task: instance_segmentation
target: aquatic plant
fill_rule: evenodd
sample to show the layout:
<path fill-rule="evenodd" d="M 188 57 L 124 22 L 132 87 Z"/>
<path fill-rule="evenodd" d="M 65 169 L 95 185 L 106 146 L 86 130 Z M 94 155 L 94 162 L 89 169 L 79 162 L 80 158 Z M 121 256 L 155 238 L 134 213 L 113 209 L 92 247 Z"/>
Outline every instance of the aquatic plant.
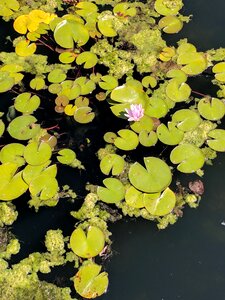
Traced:
<path fill-rule="evenodd" d="M 36 299 L 74 299 L 69 288 L 61 288 L 39 280 L 38 273 L 49 273 L 54 266 L 62 266 L 68 262 L 74 263 L 73 294 L 88 299 L 98 297 L 108 290 L 108 274 L 101 268 L 101 258 L 110 251 L 111 243 L 108 223 L 117 221 L 123 216 L 141 217 L 156 222 L 160 230 L 177 221 L 186 205 L 197 208 L 205 188 L 193 189 L 193 184 L 177 189 L 174 183 L 174 173 L 194 173 L 202 178 L 204 165 L 211 162 L 216 156 L 216 152 L 225 152 L 225 130 L 218 127 L 225 114 L 225 61 L 224 49 L 199 52 L 196 47 L 185 39 L 179 41 L 177 45 L 169 46 L 164 39 L 165 35 L 179 32 L 190 17 L 179 13 L 183 6 L 182 0 L 169 1 L 165 0 L 130 1 L 92 0 L 80 1 L 66 0 L 14 1 L 0 3 L 0 15 L 6 21 L 11 20 L 15 38 L 10 46 L 12 52 L 0 51 L 0 93 L 7 96 L 7 102 L 0 115 L 0 136 L 2 143 L 0 154 L 0 299 L 29 299 L 35 295 Z M 64 237 L 61 230 L 48 230 L 45 238 L 46 252 L 40 253 L 36 252 L 12 266 L 8 263 L 12 255 L 16 255 L 20 250 L 19 240 L 11 234 L 7 226 L 12 225 L 18 214 L 16 209 L 21 196 L 28 200 L 28 205 L 38 211 L 41 206 L 54 206 L 65 197 L 79 204 L 71 214 L 75 219 L 75 228 L 69 237 Z M 107 144 L 96 152 L 100 163 L 99 170 L 104 178 L 102 182 L 95 180 L 86 186 L 88 192 L 82 203 L 77 199 L 75 182 L 75 191 L 68 186 L 62 186 L 58 177 L 58 171 L 62 166 L 76 168 L 85 173 L 85 161 L 81 162 L 79 158 L 93 142 L 84 134 L 87 127 L 96 122 L 100 128 L 108 117 L 111 123 L 102 129 L 102 140 Z M 219 87 L 216 95 L 205 95 L 193 90 L 189 78 L 203 74 L 207 70 L 213 77 L 212 82 Z M 78 145 L 79 129 L 85 142 Z M 74 143 L 69 136 L 69 126 L 74 132 Z M 143 148 L 147 154 L 142 158 Z"/>

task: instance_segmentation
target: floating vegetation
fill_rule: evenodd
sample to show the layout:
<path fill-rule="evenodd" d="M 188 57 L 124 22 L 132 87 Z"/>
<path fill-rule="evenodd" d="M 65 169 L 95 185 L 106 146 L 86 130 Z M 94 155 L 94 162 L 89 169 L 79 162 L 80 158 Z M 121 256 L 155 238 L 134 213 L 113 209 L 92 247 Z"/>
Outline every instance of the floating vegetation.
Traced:
<path fill-rule="evenodd" d="M 190 18 L 182 15 L 183 0 L 119 1 L 101 0 L 71 1 L 67 0 L 45 1 L 3 1 L 0 5 L 0 15 L 14 31 L 11 52 L 0 52 L 0 93 L 7 95 L 6 106 L 0 114 L 0 135 L 2 148 L 0 154 L 0 299 L 5 300 L 40 299 L 67 300 L 79 297 L 90 299 L 100 296 L 108 290 L 108 275 L 101 264 L 102 258 L 110 250 L 111 242 L 107 223 L 116 221 L 124 216 L 141 217 L 156 223 L 159 229 L 165 229 L 168 225 L 173 224 L 182 216 L 185 205 L 196 209 L 204 192 L 203 178 L 190 182 L 189 186 L 177 188 L 175 180 L 182 173 L 192 173 L 202 177 L 205 163 L 210 163 L 216 156 L 216 152 L 225 152 L 225 130 L 219 127 L 225 113 L 225 65 L 223 49 L 201 52 L 186 39 L 180 40 L 177 45 L 169 46 L 163 38 L 168 34 L 178 33 Z M 20 242 L 8 229 L 17 219 L 21 196 L 27 199 L 28 205 L 37 212 L 43 206 L 55 206 L 66 197 L 75 204 L 72 213 L 75 229 L 66 238 L 60 229 L 47 231 L 45 239 L 46 252 L 34 252 L 16 264 L 10 264 L 10 258 L 20 252 Z M 99 145 L 106 144 L 95 153 L 100 162 L 96 174 L 101 173 L 100 179 L 95 177 L 86 187 L 88 192 L 82 202 L 76 193 L 76 181 L 73 189 L 68 185 L 62 186 L 57 173 L 62 167 L 79 169 L 79 176 L 90 170 L 85 169 L 85 159 L 80 160 L 80 154 L 89 155 L 86 150 L 95 148 L 86 131 L 93 124 L 97 124 L 103 133 Z M 54 267 L 64 265 L 69 262 L 74 264 L 73 287 L 61 288 L 39 279 L 39 273 L 50 273 Z M 192 89 L 190 78 L 204 74 L 205 70 L 212 75 L 212 83 L 218 86 L 218 92 L 214 95 L 204 95 Z M 83 142 L 77 146 L 80 136 Z M 110 124 L 103 124 L 108 119 Z"/>

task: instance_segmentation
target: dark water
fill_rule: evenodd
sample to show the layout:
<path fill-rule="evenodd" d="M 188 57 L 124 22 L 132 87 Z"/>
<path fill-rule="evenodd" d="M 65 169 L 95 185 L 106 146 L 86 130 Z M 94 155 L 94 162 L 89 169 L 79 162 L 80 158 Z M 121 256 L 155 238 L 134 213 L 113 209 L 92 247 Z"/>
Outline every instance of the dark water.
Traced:
<path fill-rule="evenodd" d="M 225 300 L 225 226 L 220 224 L 225 220 L 225 155 L 221 153 L 214 162 L 214 166 L 205 168 L 205 174 L 204 178 L 205 190 L 200 206 L 197 210 L 185 208 L 183 217 L 174 225 L 163 231 L 159 231 L 153 223 L 142 220 L 125 219 L 110 227 L 113 234 L 113 255 L 106 264 L 106 269 L 109 274 L 110 283 L 108 293 L 99 299 L 108 300 Z M 20 238 L 22 245 L 22 252 L 15 260 L 26 256 L 33 251 L 44 251 L 43 239 L 46 231 L 52 229 L 63 228 L 64 234 L 69 235 L 74 227 L 74 219 L 69 215 L 69 211 L 75 207 L 71 204 L 61 202 L 56 208 L 42 208 L 39 213 L 35 214 L 27 208 L 26 199 L 22 199 L 19 208 L 21 214 L 12 231 Z M 185 1 L 184 14 L 194 14 L 192 22 L 186 25 L 179 37 L 187 37 L 189 41 L 195 44 L 200 51 L 212 48 L 225 47 L 225 20 L 224 16 L 225 6 L 225 1 L 219 0 L 209 1 L 198 0 L 196 1 Z M 67 169 L 60 173 L 62 182 L 74 185 L 78 193 L 82 194 L 85 181 L 95 179 L 95 157 L 89 152 L 89 162 L 87 162 L 88 174 L 83 174 L 82 180 L 79 172 Z M 67 266 L 63 273 L 57 268 L 53 275 L 44 278 L 54 282 L 58 279 L 68 278 L 74 275 L 74 270 Z M 208 82 L 197 82 L 199 92 L 210 91 Z M 97 141 L 93 140 L 93 147 L 98 148 Z M 169 42 L 175 41 L 174 37 L 170 38 Z"/>

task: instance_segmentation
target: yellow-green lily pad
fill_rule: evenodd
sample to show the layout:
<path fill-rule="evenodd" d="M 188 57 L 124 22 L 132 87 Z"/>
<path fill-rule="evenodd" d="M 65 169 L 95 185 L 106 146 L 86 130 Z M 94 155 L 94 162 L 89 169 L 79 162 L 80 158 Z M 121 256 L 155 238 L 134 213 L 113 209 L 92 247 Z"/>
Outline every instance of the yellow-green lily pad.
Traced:
<path fill-rule="evenodd" d="M 119 202 L 124 199 L 125 193 L 125 189 L 122 183 L 118 179 L 114 178 L 107 178 L 103 180 L 103 183 L 105 186 L 106 187 L 98 186 L 97 190 L 97 194 L 100 200 L 107 203 L 115 203 Z"/>
<path fill-rule="evenodd" d="M 219 120 L 223 118 L 225 114 L 225 105 L 223 101 L 216 98 L 206 97 L 200 100 L 198 104 L 198 110 L 201 116 L 208 120 L 214 121 Z"/>

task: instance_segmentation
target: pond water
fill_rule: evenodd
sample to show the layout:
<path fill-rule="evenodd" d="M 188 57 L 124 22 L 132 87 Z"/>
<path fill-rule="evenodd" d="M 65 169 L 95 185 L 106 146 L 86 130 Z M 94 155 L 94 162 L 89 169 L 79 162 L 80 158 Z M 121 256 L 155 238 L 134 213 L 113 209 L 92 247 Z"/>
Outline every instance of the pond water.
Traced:
<path fill-rule="evenodd" d="M 174 225 L 160 232 L 153 223 L 143 220 L 125 219 L 110 226 L 113 236 L 113 255 L 107 260 L 105 267 L 109 274 L 110 285 L 107 294 L 97 299 L 106 300 L 197 300 L 225 299 L 225 226 L 221 224 L 225 221 L 225 155 L 220 154 L 212 166 L 205 167 L 205 174 L 204 178 L 205 190 L 199 209 L 185 209 L 183 217 Z M 43 241 L 45 233 L 48 229 L 63 228 L 64 235 L 70 235 L 74 227 L 74 219 L 69 215 L 69 211 L 74 208 L 73 204 L 61 202 L 56 208 L 41 208 L 39 214 L 34 214 L 27 206 L 25 198 L 21 203 L 19 209 L 20 215 L 13 229 L 14 234 L 19 237 L 22 245 L 22 253 L 14 258 L 15 262 L 34 251 L 44 251 Z M 225 38 L 224 34 L 225 22 L 224 16 L 225 4 L 222 0 L 199 0 L 197 1 L 184 1 L 185 5 L 184 14 L 193 14 L 193 20 L 187 25 L 179 36 L 168 39 L 169 43 L 175 42 L 177 38 L 187 37 L 190 42 L 196 45 L 199 50 L 204 50 L 212 48 L 225 47 Z M 78 194 L 82 195 L 85 182 L 96 180 L 95 176 L 97 164 L 92 163 L 96 160 L 92 151 L 99 148 L 99 144 L 94 141 L 91 149 L 85 152 L 88 157 L 87 166 L 88 174 L 83 173 L 82 180 L 79 171 L 67 169 L 61 171 L 61 182 L 74 186 Z M 51 276 L 43 276 L 43 278 L 56 283 L 60 280 L 61 285 L 70 283 L 69 278 L 74 275 L 74 270 L 69 266 L 63 270 L 57 268 Z M 212 87 L 208 85 L 208 80 L 198 80 L 193 83 L 200 92 L 210 93 Z M 89 135 L 93 135 L 97 128 L 93 127 Z M 180 179 L 185 181 L 185 176 Z"/>

